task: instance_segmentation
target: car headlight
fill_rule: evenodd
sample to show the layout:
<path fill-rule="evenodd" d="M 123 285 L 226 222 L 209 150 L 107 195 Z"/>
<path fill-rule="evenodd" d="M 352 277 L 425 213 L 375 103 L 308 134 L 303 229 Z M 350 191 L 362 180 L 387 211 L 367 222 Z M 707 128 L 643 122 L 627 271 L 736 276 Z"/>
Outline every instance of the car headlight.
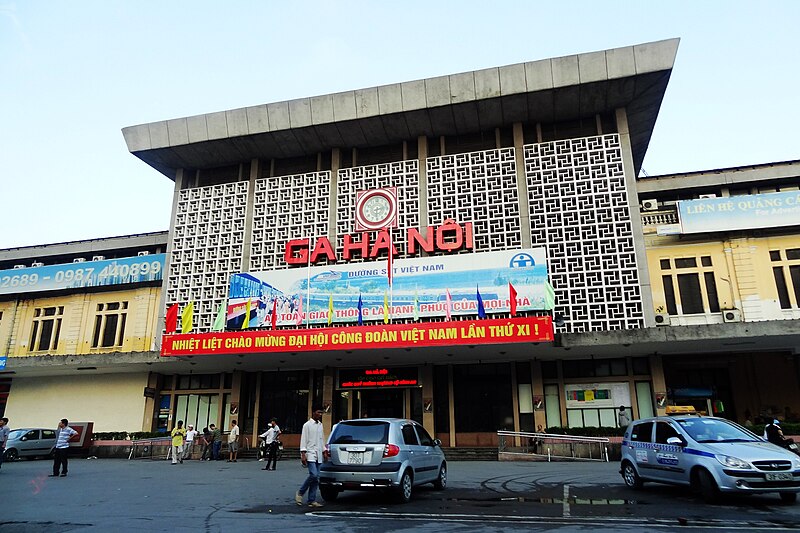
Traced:
<path fill-rule="evenodd" d="M 796 469 L 800 469 L 800 459 L 794 459 L 794 468 Z"/>
<path fill-rule="evenodd" d="M 752 469 L 752 466 L 747 462 L 738 458 L 725 455 L 718 454 L 714 457 L 724 466 L 731 468 L 746 470 L 748 469 Z"/>

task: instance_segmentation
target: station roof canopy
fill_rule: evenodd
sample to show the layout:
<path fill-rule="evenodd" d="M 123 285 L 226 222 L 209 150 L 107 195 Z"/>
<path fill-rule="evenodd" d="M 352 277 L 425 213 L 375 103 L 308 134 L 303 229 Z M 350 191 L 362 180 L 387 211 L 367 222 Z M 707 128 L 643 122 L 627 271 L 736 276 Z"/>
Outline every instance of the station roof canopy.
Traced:
<path fill-rule="evenodd" d="M 573 120 L 626 108 L 635 168 L 637 174 L 645 155 L 675 60 L 679 38 L 619 48 L 516 64 L 457 74 L 192 116 L 127 127 L 122 130 L 129 151 L 174 181 L 177 168 L 208 168 L 237 163 L 255 158 L 287 158 L 303 156 L 340 148 L 383 146 L 422 136 L 437 137 L 479 132 L 514 123 L 549 123 Z"/>

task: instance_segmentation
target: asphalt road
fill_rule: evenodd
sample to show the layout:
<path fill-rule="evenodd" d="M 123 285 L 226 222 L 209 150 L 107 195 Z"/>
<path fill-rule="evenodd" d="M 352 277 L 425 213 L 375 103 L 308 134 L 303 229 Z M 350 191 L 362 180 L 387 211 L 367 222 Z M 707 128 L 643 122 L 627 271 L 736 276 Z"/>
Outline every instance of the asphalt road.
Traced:
<path fill-rule="evenodd" d="M 725 498 L 720 505 L 709 506 L 682 488 L 649 484 L 641 491 L 626 489 L 619 475 L 617 463 L 556 463 L 450 462 L 447 491 L 436 491 L 430 486 L 418 488 L 410 504 L 395 504 L 384 494 L 346 492 L 320 509 L 296 506 L 292 496 L 306 476 L 298 461 L 281 461 L 276 471 L 261 471 L 262 462 L 244 460 L 236 463 L 188 461 L 175 467 L 165 461 L 105 459 L 71 459 L 69 477 L 50 478 L 51 462 L 43 460 L 5 463 L 0 471 L 0 529 L 3 533 L 89 531 L 168 531 L 172 532 L 291 531 L 397 532 L 408 531 L 593 531 L 607 527 L 614 531 L 691 530 L 800 530 L 800 504 L 784 505 L 776 495 Z"/>

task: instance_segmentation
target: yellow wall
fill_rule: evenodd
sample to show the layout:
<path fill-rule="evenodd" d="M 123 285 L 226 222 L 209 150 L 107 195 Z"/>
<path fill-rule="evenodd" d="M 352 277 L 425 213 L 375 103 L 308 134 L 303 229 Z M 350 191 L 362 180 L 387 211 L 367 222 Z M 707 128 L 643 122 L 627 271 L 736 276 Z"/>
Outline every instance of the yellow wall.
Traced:
<path fill-rule="evenodd" d="M 741 309 L 746 321 L 771 320 L 791 318 L 800 318 L 797 310 L 781 310 L 772 269 L 774 265 L 770 258 L 770 251 L 800 248 L 800 236 L 788 235 L 784 236 L 728 238 L 716 240 L 693 241 L 687 235 L 682 238 L 648 236 L 646 240 L 648 264 L 650 274 L 655 312 L 666 312 L 666 301 L 661 277 L 663 273 L 660 264 L 660 259 L 711 256 L 720 308 L 725 309 Z M 680 268 L 672 271 L 680 273 Z"/>
<path fill-rule="evenodd" d="M 120 352 L 139 352 L 152 350 L 154 345 L 154 332 L 157 321 L 157 311 L 161 287 L 149 287 L 117 291 L 73 294 L 68 296 L 34 298 L 0 303 L 0 311 L 4 312 L 0 325 L 0 344 L 10 357 L 20 357 L 50 354 L 57 355 L 66 355 Z M 117 347 L 99 348 L 92 348 L 97 304 L 127 300 L 128 305 L 123 344 Z M 64 306 L 64 310 L 58 344 L 54 351 L 31 351 L 29 347 L 33 326 L 35 308 Z"/>
<path fill-rule="evenodd" d="M 94 421 L 94 432 L 125 431 L 142 431 L 145 400 L 143 393 L 147 383 L 148 373 L 132 374 L 113 374 L 24 378 L 14 377 L 5 412 L 11 427 L 56 427 L 61 417 L 73 421 Z"/>

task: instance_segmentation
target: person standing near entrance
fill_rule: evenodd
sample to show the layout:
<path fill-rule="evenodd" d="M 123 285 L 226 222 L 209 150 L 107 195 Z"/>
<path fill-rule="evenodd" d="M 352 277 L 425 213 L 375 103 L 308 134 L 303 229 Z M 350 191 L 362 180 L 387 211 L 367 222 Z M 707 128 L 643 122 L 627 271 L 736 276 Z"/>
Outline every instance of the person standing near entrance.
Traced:
<path fill-rule="evenodd" d="M 183 453 L 186 434 L 186 430 L 183 426 L 183 422 L 181 419 L 171 433 L 172 441 L 172 464 L 183 463 Z"/>
<path fill-rule="evenodd" d="M 322 504 L 316 501 L 316 494 L 319 483 L 320 465 L 327 457 L 327 452 L 324 447 L 325 440 L 322 422 L 323 411 L 319 408 L 314 408 L 311 418 L 303 425 L 300 442 L 301 462 L 308 470 L 308 475 L 295 496 L 296 505 L 302 505 L 304 494 L 308 491 L 307 503 L 309 507 L 322 507 Z"/>
<path fill-rule="evenodd" d="M 277 419 L 272 417 L 268 430 L 259 436 L 265 439 L 267 458 L 267 462 L 263 470 L 276 470 L 277 459 L 278 437 L 281 432 L 277 424 Z M 272 466 L 270 469 L 270 463 Z"/>
<path fill-rule="evenodd" d="M 66 477 L 68 472 L 68 457 L 69 443 L 79 434 L 75 430 L 68 426 L 68 420 L 65 418 L 60 421 L 58 425 L 56 441 L 54 452 L 53 473 L 48 477 L 55 477 L 59 476 L 59 469 L 61 469 L 60 477 Z"/>
<path fill-rule="evenodd" d="M 4 418 L 0 418 L 0 467 L 1 469 L 4 458 L 6 444 L 9 436 L 10 430 L 8 426 L 8 418 L 2 417 Z"/>
<path fill-rule="evenodd" d="M 237 424 L 236 420 L 231 420 L 231 430 L 228 436 L 228 443 L 229 457 L 228 462 L 237 462 L 238 448 L 239 428 Z"/>
<path fill-rule="evenodd" d="M 202 435 L 198 437 L 202 446 L 201 456 L 200 461 L 210 460 L 213 439 L 212 438 L 212 434 L 207 425 L 203 430 Z"/>
<path fill-rule="evenodd" d="M 216 461 L 220 459 L 220 451 L 222 443 L 222 434 L 220 429 L 216 428 L 215 424 L 212 424 L 208 427 L 211 431 L 212 453 L 212 459 Z"/>

